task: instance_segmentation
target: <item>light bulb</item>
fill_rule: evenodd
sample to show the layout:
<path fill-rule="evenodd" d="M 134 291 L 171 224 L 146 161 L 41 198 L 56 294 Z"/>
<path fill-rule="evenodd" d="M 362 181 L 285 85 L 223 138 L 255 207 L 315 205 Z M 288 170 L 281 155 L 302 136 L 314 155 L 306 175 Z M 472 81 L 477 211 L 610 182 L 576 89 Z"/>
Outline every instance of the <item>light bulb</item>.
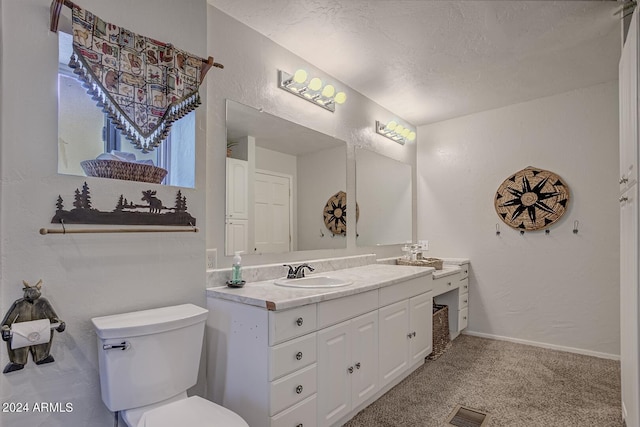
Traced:
<path fill-rule="evenodd" d="M 401 133 L 402 136 L 406 138 L 407 138 L 411 131 L 409 130 L 411 129 L 405 128 Z"/>
<path fill-rule="evenodd" d="M 329 98 L 331 98 L 335 93 L 335 87 L 329 84 L 324 87 L 322 91 L 322 96 Z"/>
<path fill-rule="evenodd" d="M 410 141 L 414 141 L 416 137 L 416 133 L 414 132 L 410 132 L 408 136 L 407 137 L 408 140 Z"/>
<path fill-rule="evenodd" d="M 306 71 L 302 69 L 298 69 L 294 74 L 293 79 L 293 81 L 299 84 L 300 84 L 304 83 L 307 79 L 307 73 Z"/>
<path fill-rule="evenodd" d="M 395 133 L 401 135 L 404 129 L 405 129 L 404 126 L 400 125 L 397 125 L 396 129 L 395 127 Z"/>
<path fill-rule="evenodd" d="M 322 87 L 322 80 L 316 77 L 312 79 L 311 80 L 308 86 L 310 90 L 317 91 Z"/>
<path fill-rule="evenodd" d="M 338 92 L 335 96 L 335 98 L 334 99 L 337 104 L 343 104 L 346 100 L 347 97 L 345 93 L 343 92 Z"/>
<path fill-rule="evenodd" d="M 387 123 L 386 128 L 387 129 L 390 131 L 394 131 L 398 125 L 395 121 L 391 121 Z"/>

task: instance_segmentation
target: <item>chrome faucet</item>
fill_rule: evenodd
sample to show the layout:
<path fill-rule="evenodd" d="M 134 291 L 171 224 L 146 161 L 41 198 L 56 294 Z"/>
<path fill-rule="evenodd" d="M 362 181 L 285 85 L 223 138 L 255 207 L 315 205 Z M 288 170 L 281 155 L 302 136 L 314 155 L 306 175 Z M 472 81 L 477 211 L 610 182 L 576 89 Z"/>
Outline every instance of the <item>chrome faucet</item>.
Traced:
<path fill-rule="evenodd" d="M 314 271 L 314 268 L 309 265 L 305 263 L 295 267 L 295 269 L 293 266 L 286 264 L 282 265 L 285 267 L 288 267 L 287 279 L 289 279 L 304 278 L 305 276 L 304 270 L 305 268 L 312 272 Z"/>

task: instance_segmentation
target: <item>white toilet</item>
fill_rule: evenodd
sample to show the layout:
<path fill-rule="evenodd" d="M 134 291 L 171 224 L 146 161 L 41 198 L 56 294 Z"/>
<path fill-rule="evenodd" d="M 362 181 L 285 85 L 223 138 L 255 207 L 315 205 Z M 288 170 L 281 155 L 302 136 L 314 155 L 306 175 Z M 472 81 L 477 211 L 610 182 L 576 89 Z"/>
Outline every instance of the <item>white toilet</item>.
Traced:
<path fill-rule="evenodd" d="M 237 414 L 212 402 L 197 396 L 187 397 L 186 390 L 196 384 L 200 361 L 204 331 L 208 310 L 191 304 L 174 306 L 95 318 L 91 319 L 98 335 L 98 346 L 101 392 L 104 403 L 112 411 L 118 411 L 129 427 L 219 426 L 224 427 L 248 427 L 247 423 Z"/>

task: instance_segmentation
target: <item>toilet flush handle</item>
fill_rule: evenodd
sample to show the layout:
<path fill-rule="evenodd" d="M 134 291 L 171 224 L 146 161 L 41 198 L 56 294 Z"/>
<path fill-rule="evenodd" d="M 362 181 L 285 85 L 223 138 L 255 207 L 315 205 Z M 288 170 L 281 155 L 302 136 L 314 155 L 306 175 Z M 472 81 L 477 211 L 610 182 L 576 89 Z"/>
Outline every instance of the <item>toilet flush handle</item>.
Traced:
<path fill-rule="evenodd" d="M 104 350 L 119 349 L 123 351 L 128 349 L 130 348 L 130 344 L 128 342 L 124 341 L 120 344 L 103 344 L 102 348 Z"/>

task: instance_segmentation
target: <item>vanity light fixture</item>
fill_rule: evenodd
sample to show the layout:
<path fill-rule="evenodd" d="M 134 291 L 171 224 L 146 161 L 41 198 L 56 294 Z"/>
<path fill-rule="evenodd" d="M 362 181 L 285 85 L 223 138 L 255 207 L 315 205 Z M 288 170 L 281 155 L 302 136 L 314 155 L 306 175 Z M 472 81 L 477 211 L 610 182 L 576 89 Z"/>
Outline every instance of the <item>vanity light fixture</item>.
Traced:
<path fill-rule="evenodd" d="M 400 144 L 404 145 L 408 141 L 414 141 L 416 138 L 416 133 L 409 128 L 400 124 L 393 120 L 392 120 L 385 124 L 376 120 L 376 133 L 384 136 Z"/>
<path fill-rule="evenodd" d="M 343 104 L 346 100 L 346 94 L 343 92 L 337 92 L 334 86 L 330 84 L 324 84 L 320 78 L 316 77 L 311 78 L 306 71 L 302 69 L 298 69 L 293 75 L 278 69 L 278 86 L 282 89 L 299 97 L 315 104 L 335 113 L 335 104 Z"/>

